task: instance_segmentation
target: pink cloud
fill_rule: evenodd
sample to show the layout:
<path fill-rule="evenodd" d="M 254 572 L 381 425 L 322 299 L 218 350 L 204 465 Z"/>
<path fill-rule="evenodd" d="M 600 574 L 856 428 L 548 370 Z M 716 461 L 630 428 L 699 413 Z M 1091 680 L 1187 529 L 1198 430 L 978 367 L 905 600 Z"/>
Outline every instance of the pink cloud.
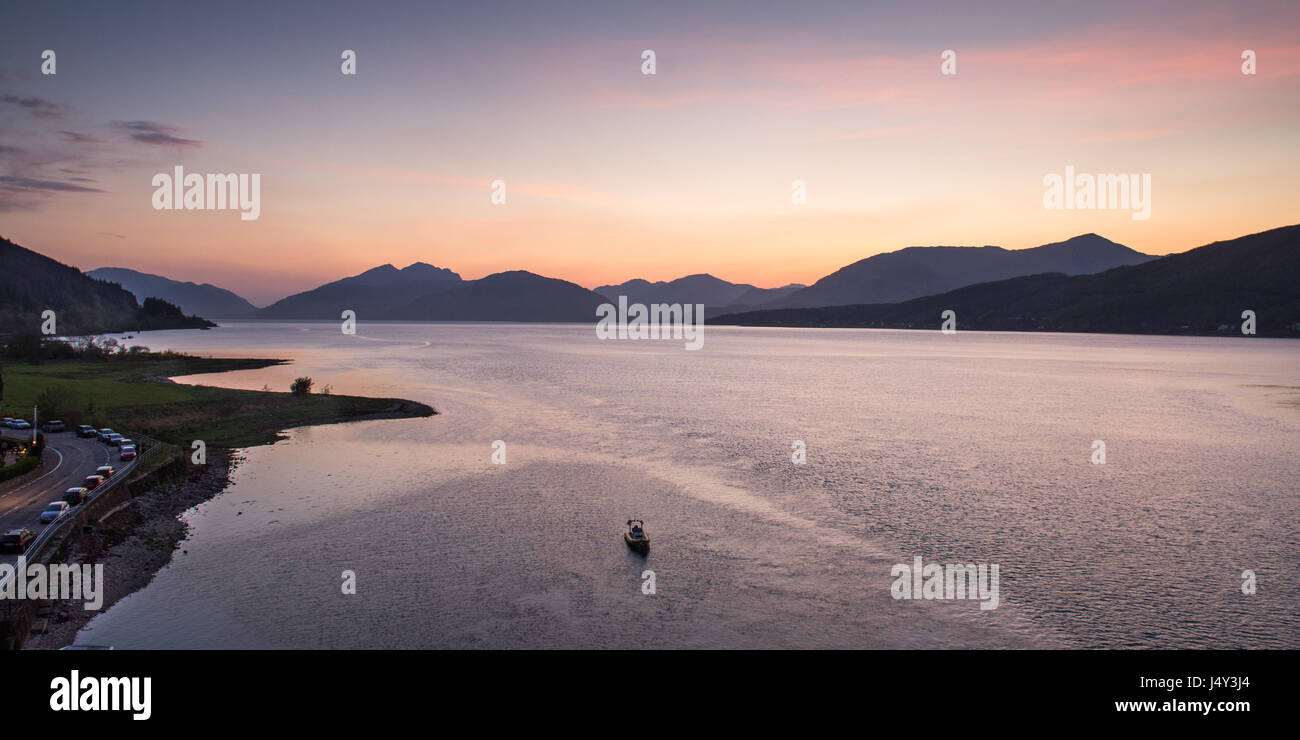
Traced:
<path fill-rule="evenodd" d="M 1028 105 L 1046 98 L 1072 100 L 1146 86 L 1143 94 L 1191 95 L 1200 84 L 1239 81 L 1242 49 L 1256 50 L 1261 78 L 1276 79 L 1300 75 L 1300 46 L 1272 20 L 1256 29 L 1225 31 L 1223 13 L 1214 10 L 1188 11 L 1188 21 L 1181 28 L 1162 27 L 1135 17 L 1073 30 L 1068 36 L 1041 37 L 995 46 L 979 42 L 966 46 L 951 41 L 958 58 L 958 76 L 940 75 L 940 48 L 921 50 L 845 44 L 812 35 L 765 30 L 742 42 L 720 42 L 706 34 L 643 44 L 658 51 L 659 76 L 644 79 L 633 65 L 641 43 L 609 39 L 585 48 L 563 50 L 559 64 L 583 84 L 574 86 L 581 101 L 593 107 L 649 109 L 744 103 L 784 108 L 847 109 L 895 104 L 925 111 L 954 94 L 967 94 L 977 86 L 983 94 Z M 593 60 L 617 60 L 628 69 L 613 73 L 607 64 L 592 64 Z"/>

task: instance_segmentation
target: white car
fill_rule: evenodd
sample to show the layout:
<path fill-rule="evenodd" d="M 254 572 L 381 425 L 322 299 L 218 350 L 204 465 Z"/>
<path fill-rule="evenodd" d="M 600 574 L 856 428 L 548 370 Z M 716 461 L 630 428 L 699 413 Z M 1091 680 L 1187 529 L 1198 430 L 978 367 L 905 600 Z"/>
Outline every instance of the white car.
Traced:
<path fill-rule="evenodd" d="M 12 426 L 14 429 L 23 430 L 27 430 L 31 429 L 31 424 L 23 419 L 15 419 Z"/>
<path fill-rule="evenodd" d="M 50 502 L 40 515 L 40 523 L 46 523 L 53 522 L 64 515 L 69 509 L 69 505 L 64 501 L 58 501 L 54 502 Z"/>

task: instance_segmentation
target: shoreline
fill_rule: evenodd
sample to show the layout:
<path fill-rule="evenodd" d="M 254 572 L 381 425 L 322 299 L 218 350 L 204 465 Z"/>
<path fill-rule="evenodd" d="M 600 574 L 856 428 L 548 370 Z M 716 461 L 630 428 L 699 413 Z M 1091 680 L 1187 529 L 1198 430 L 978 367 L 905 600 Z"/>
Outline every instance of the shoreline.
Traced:
<path fill-rule="evenodd" d="M 110 609 L 115 603 L 149 585 L 157 573 L 170 564 L 179 551 L 182 557 L 187 553 L 181 544 L 190 536 L 190 526 L 179 518 L 187 511 L 220 495 L 229 487 L 234 470 L 244 461 L 240 448 L 210 447 L 208 463 L 201 467 L 190 465 L 187 458 L 172 461 L 167 467 L 180 466 L 170 471 L 161 469 L 126 482 L 148 486 L 134 494 L 127 505 L 94 523 L 94 533 L 70 535 L 51 560 L 57 563 L 104 564 L 103 602 L 99 610 L 85 610 L 81 601 L 50 601 L 44 632 L 27 636 L 23 650 L 55 650 L 74 644 L 81 631 L 91 620 Z M 398 398 L 390 409 L 276 430 L 277 438 L 290 429 L 354 421 L 412 418 L 438 414 L 425 404 Z M 419 413 L 428 409 L 432 414 Z"/>
<path fill-rule="evenodd" d="M 280 441 L 290 429 L 356 421 L 430 417 L 439 413 L 429 405 L 407 399 L 312 395 L 286 406 L 287 393 L 230 390 L 211 386 L 178 386 L 169 377 L 214 371 L 208 367 L 166 376 L 156 375 L 139 378 L 141 385 L 190 389 L 200 395 L 186 404 L 188 412 L 203 410 L 203 416 L 219 417 L 237 410 L 234 418 L 224 417 L 228 425 L 208 440 L 206 465 L 192 465 L 188 446 L 190 419 L 177 420 L 168 416 L 176 405 L 130 408 L 139 426 L 163 426 L 166 432 L 157 433 L 167 448 L 163 462 L 144 472 L 135 473 L 122 484 L 129 490 L 130 499 L 98 520 L 79 522 L 48 559 L 51 563 L 104 565 L 103 602 L 99 610 L 85 610 L 83 601 L 45 601 L 39 606 L 32 632 L 24 636 L 23 650 L 57 649 L 73 644 L 85 625 L 124 598 L 146 587 L 175 557 L 184 556 L 189 527 L 180 517 L 187 511 L 216 497 L 229 487 L 233 472 L 243 460 L 241 449 Z M 215 372 L 286 363 L 282 360 L 197 360 L 203 365 L 220 364 Z M 249 413 L 249 401 L 260 400 L 259 413 Z M 281 403 L 280 414 L 266 413 L 268 405 Z M 229 408 L 230 398 L 238 399 L 239 408 Z"/>
<path fill-rule="evenodd" d="M 110 514 L 103 523 L 96 522 L 93 534 L 73 534 L 63 543 L 53 559 L 65 563 L 103 564 L 105 577 L 101 587 L 103 602 L 99 610 L 85 610 L 81 601 L 50 601 L 43 632 L 30 635 L 22 650 L 55 650 L 74 644 L 82 629 L 95 617 L 104 613 L 120 600 L 146 587 L 161 570 L 171 563 L 178 550 L 184 555 L 182 544 L 189 536 L 190 528 L 180 517 L 185 512 L 217 496 L 228 488 L 232 473 L 243 458 L 233 450 L 215 449 L 207 466 L 162 478 L 134 496 L 127 506 Z"/>

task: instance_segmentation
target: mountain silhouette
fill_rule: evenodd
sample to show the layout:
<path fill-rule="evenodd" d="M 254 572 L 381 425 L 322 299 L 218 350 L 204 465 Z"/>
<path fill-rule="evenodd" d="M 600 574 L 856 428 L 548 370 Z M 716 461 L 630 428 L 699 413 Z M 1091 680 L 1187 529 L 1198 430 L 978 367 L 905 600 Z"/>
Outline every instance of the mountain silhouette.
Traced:
<path fill-rule="evenodd" d="M 452 288 L 427 295 L 399 308 L 377 316 L 381 319 L 439 321 L 581 322 L 596 322 L 596 307 L 608 301 L 605 297 L 568 281 L 544 277 L 525 271 L 509 271 L 462 283 Z"/>
<path fill-rule="evenodd" d="M 85 273 L 91 277 L 116 283 L 132 293 L 141 302 L 150 297 L 160 298 L 180 308 L 183 312 L 210 318 L 242 318 L 251 316 L 257 308 L 235 293 L 206 283 L 180 282 L 165 277 L 124 268 L 104 267 Z"/>
<path fill-rule="evenodd" d="M 892 303 L 945 292 L 967 285 L 1033 274 L 1054 272 L 1072 275 L 1094 273 L 1124 265 L 1138 264 L 1155 258 L 1093 234 L 1085 234 L 1065 241 L 1022 250 L 1009 250 L 995 246 L 973 247 L 911 247 L 866 258 L 842 268 L 809 286 L 763 305 L 763 309 L 829 306 L 875 303 Z"/>
<path fill-rule="evenodd" d="M 797 283 L 773 289 L 758 288 L 749 284 L 734 284 L 708 274 L 695 274 L 669 281 L 650 282 L 643 279 L 633 279 L 618 285 L 599 286 L 594 291 L 604 296 L 612 302 L 616 302 L 620 296 L 626 296 L 629 303 L 656 304 L 704 304 L 706 315 L 743 310 L 750 307 L 757 307 L 783 297 L 806 286 Z"/>
<path fill-rule="evenodd" d="M 338 320 L 343 310 L 353 310 L 360 317 L 376 318 L 400 308 L 421 297 L 462 285 L 462 280 L 457 273 L 421 262 L 416 262 L 400 270 L 389 264 L 376 267 L 359 274 L 322 285 L 314 289 L 289 296 L 257 311 L 255 317 L 261 319 L 300 320 Z"/>
<path fill-rule="evenodd" d="M 752 285 L 731 283 L 708 274 L 693 274 L 670 281 L 649 282 L 643 279 L 633 279 L 618 285 L 598 286 L 594 291 L 615 302 L 619 296 L 626 296 L 629 303 L 704 304 L 708 306 L 721 306 L 733 303 L 736 298 L 756 288 Z"/>
<path fill-rule="evenodd" d="M 184 316 L 177 307 L 162 301 L 149 302 L 142 308 L 135 295 L 116 283 L 99 280 L 84 274 L 76 268 L 59 262 L 0 237 L 0 334 L 39 334 L 43 324 L 42 315 L 45 310 L 54 310 L 56 334 L 71 335 L 151 329 L 202 328 L 214 325 L 196 316 Z"/>
<path fill-rule="evenodd" d="M 958 330 L 1070 331 L 1075 332 L 1221 334 L 1242 335 L 1243 311 L 1255 311 L 1257 335 L 1300 337 L 1300 224 L 1210 244 L 1184 252 L 1088 275 L 1042 274 L 966 286 L 949 292 L 896 303 L 765 310 L 721 316 L 710 323 L 763 326 L 873 327 L 939 329 L 943 311 L 954 310 Z"/>
<path fill-rule="evenodd" d="M 782 298 L 808 286 L 798 283 L 792 283 L 785 286 L 770 289 L 752 288 L 733 299 L 730 305 L 735 306 L 759 306 Z"/>

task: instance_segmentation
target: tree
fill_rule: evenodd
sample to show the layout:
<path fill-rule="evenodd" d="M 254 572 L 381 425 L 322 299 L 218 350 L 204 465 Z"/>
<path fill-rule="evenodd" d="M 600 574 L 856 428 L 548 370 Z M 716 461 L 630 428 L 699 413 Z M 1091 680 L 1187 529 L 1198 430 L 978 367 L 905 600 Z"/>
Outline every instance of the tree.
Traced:
<path fill-rule="evenodd" d="M 291 386 L 291 392 L 295 395 L 306 395 L 310 393 L 313 381 L 310 377 L 304 376 L 295 379 Z"/>
<path fill-rule="evenodd" d="M 6 353 L 10 356 L 34 364 L 39 363 L 41 359 L 42 341 L 41 334 L 29 330 L 18 333 L 11 337 L 6 347 Z"/>
<path fill-rule="evenodd" d="M 41 418 L 56 419 L 62 419 L 71 423 L 79 423 L 83 414 L 77 394 L 68 386 L 60 384 L 47 386 L 37 397 L 36 404 L 41 410 Z"/>

